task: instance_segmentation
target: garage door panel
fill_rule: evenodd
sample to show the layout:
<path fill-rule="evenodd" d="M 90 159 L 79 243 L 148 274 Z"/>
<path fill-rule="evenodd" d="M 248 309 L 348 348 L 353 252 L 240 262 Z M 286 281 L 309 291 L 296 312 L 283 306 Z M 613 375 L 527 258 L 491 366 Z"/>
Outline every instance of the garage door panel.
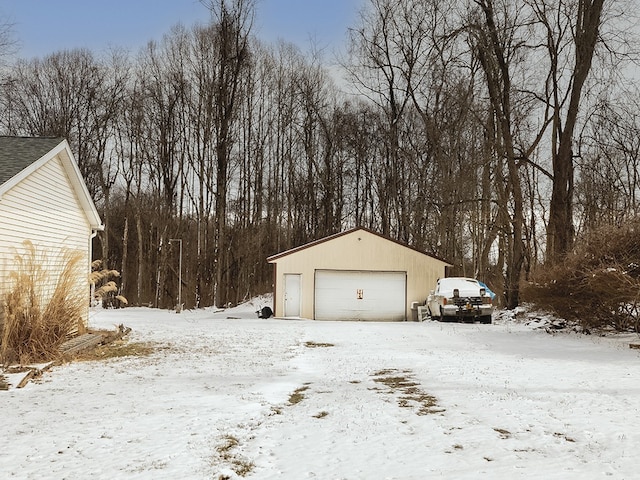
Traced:
<path fill-rule="evenodd" d="M 315 318 L 321 320 L 405 320 L 406 290 L 406 272 L 352 271 L 317 270 L 315 277 Z"/>

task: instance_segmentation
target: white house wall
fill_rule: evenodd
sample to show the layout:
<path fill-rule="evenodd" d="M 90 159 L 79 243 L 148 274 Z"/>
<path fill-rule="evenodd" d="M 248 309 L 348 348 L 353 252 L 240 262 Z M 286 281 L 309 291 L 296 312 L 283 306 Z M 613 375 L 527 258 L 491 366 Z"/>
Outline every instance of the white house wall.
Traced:
<path fill-rule="evenodd" d="M 56 156 L 4 193 L 0 199 L 0 288 L 6 289 L 8 285 L 8 273 L 15 268 L 14 260 L 16 253 L 23 254 L 23 241 L 28 240 L 35 246 L 38 255 L 45 254 L 51 266 L 51 275 L 55 278 L 62 268 L 61 255 L 64 250 L 79 251 L 84 254 L 84 271 L 88 273 L 90 260 L 88 256 L 91 228 L 85 212 L 81 208 L 77 197 L 60 159 Z"/>

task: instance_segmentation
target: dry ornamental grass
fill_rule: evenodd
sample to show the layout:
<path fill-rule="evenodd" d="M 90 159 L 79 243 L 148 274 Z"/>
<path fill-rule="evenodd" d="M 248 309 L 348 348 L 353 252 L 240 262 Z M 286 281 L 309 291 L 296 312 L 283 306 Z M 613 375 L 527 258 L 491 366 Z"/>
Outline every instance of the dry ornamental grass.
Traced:
<path fill-rule="evenodd" d="M 88 284 L 82 261 L 83 257 L 82 252 L 67 250 L 51 258 L 43 252 L 38 252 L 32 242 L 23 242 L 24 253 L 15 255 L 15 270 L 10 273 L 11 288 L 2 297 L 3 324 L 0 348 L 0 361 L 6 365 L 17 362 L 25 364 L 31 362 L 49 360 L 57 356 L 59 346 L 73 333 L 82 333 L 85 328 L 83 317 L 88 308 Z M 50 271 L 60 271 L 58 278 L 51 278 Z"/>

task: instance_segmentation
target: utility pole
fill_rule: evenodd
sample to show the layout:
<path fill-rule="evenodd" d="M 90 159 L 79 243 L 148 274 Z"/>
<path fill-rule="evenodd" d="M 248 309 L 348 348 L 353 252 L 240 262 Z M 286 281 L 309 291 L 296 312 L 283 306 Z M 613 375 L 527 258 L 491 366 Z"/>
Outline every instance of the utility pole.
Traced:
<path fill-rule="evenodd" d="M 178 290 L 178 303 L 176 309 L 176 313 L 181 313 L 182 309 L 182 302 L 181 298 L 182 298 L 181 292 L 182 288 L 182 239 L 169 239 L 169 243 L 175 242 L 179 242 L 179 267 Z"/>

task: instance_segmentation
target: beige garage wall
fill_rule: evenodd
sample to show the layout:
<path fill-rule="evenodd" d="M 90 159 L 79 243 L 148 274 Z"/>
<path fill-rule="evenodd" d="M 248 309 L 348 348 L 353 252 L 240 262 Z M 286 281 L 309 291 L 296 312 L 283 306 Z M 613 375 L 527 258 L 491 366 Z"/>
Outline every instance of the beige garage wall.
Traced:
<path fill-rule="evenodd" d="M 276 316 L 283 316 L 284 308 L 284 274 L 301 274 L 301 316 L 305 318 L 314 318 L 314 273 L 316 269 L 365 271 L 403 271 L 407 273 L 407 316 L 411 315 L 410 307 L 412 302 L 424 302 L 429 291 L 433 289 L 438 278 L 443 277 L 448 263 L 417 251 L 364 229 L 355 229 L 269 258 L 269 262 L 275 264 L 276 273 L 274 299 Z"/>

